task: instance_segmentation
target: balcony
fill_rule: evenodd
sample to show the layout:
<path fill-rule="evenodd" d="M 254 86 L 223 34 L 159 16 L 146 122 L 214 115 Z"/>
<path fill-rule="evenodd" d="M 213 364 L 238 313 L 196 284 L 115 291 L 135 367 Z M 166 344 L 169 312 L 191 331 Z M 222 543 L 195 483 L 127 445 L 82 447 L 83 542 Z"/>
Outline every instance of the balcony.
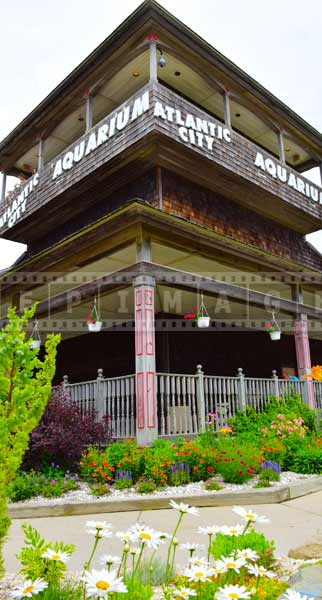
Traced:
<path fill-rule="evenodd" d="M 284 164 L 233 129 L 228 129 L 223 123 L 162 84 L 156 83 L 147 85 L 101 121 L 45 166 L 7 199 L 0 212 L 0 236 L 17 241 L 27 242 L 39 236 L 40 229 L 43 234 L 67 221 L 107 196 L 120 185 L 120 171 L 132 179 L 148 168 L 158 165 L 176 172 L 235 201 L 304 235 L 322 227 L 322 190 L 289 166 Z"/>

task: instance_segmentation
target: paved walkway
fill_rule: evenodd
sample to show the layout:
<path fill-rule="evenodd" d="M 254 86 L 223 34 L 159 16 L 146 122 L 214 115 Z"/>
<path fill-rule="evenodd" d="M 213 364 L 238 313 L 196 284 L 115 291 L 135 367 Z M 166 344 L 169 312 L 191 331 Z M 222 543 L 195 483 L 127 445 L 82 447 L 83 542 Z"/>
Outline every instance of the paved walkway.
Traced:
<path fill-rule="evenodd" d="M 69 564 L 69 568 L 73 571 L 81 569 L 89 554 L 92 538 L 84 532 L 84 527 L 87 520 L 105 520 L 113 525 L 114 530 L 124 530 L 137 521 L 144 523 L 159 530 L 170 532 L 174 526 L 177 516 L 177 512 L 173 510 L 150 510 L 142 512 L 135 511 L 125 513 L 101 514 L 80 516 L 41 518 L 28 520 L 46 539 L 54 541 L 59 540 L 76 545 L 77 549 Z M 306 543 L 317 542 L 322 543 L 322 491 L 315 493 L 280 504 L 259 505 L 252 507 L 258 513 L 268 516 L 272 522 L 268 525 L 256 526 L 257 530 L 262 532 L 271 539 L 275 539 L 278 554 L 286 554 L 290 549 Z M 217 507 L 213 508 L 200 508 L 200 517 L 186 516 L 179 536 L 180 542 L 192 541 L 203 543 L 204 538 L 197 533 L 197 526 L 211 524 L 235 524 L 240 519 L 232 512 L 231 507 Z M 19 561 L 14 557 L 23 544 L 23 533 L 21 529 L 22 520 L 15 519 L 12 524 L 9 537 L 4 549 L 6 568 L 8 572 L 16 572 L 19 568 Z M 119 554 L 121 549 L 120 541 L 114 539 L 101 541 L 101 553 Z M 186 555 L 179 551 L 178 557 L 180 562 L 185 562 Z"/>

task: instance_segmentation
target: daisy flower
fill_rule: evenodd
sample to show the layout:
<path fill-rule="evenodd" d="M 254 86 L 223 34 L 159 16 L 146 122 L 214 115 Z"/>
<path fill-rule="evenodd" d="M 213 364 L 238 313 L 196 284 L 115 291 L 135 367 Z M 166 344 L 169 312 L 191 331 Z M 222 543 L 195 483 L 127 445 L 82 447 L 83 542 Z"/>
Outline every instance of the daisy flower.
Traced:
<path fill-rule="evenodd" d="M 108 566 L 119 565 L 121 562 L 121 558 L 118 556 L 106 555 L 102 555 L 99 560 L 100 564 L 104 566 Z"/>
<path fill-rule="evenodd" d="M 198 529 L 198 533 L 202 534 L 203 535 L 207 535 L 212 536 L 217 534 L 218 533 L 222 533 L 222 531 L 223 527 L 213 525 L 211 526 L 201 527 L 201 525 Z"/>
<path fill-rule="evenodd" d="M 189 565 L 196 566 L 208 566 L 209 564 L 206 558 L 205 557 L 201 557 L 195 556 L 190 558 L 192 559 L 189 561 Z"/>
<path fill-rule="evenodd" d="M 221 529 L 221 533 L 225 534 L 223 535 L 234 536 L 238 536 L 242 534 L 244 530 L 244 528 L 242 525 L 238 524 L 234 526 L 223 526 Z"/>
<path fill-rule="evenodd" d="M 30 598 L 34 595 L 36 595 L 43 591 L 48 587 L 48 583 L 41 579 L 42 578 L 38 578 L 34 581 L 29 579 L 24 581 L 23 585 L 17 588 L 9 593 L 11 598 L 17 599 L 26 598 Z"/>
<path fill-rule="evenodd" d="M 192 553 L 199 549 L 203 549 L 204 547 L 205 546 L 197 543 L 188 543 L 190 542 L 182 544 L 181 543 L 180 547 L 182 550 L 186 550 L 191 553 Z"/>
<path fill-rule="evenodd" d="M 201 582 L 210 581 L 210 578 L 215 574 L 215 570 L 203 564 L 200 565 L 193 565 L 190 567 L 185 569 L 184 574 L 188 579 L 190 581 L 197 582 Z"/>
<path fill-rule="evenodd" d="M 50 548 L 49 548 L 42 554 L 42 558 L 45 558 L 54 561 L 61 562 L 65 564 L 67 563 L 70 558 L 70 556 L 68 553 L 57 550 L 57 551 Z"/>
<path fill-rule="evenodd" d="M 196 596 L 197 594 L 195 590 L 191 588 L 181 587 L 182 588 L 175 589 L 173 595 L 175 599 L 180 598 L 180 599 L 183 598 L 183 599 L 188 598 L 191 596 Z"/>
<path fill-rule="evenodd" d="M 222 557 L 220 560 L 216 561 L 216 568 L 219 572 L 224 573 L 230 570 L 234 570 L 237 573 L 239 573 L 240 568 L 244 566 L 246 561 L 242 558 L 240 558 L 234 559 L 233 555 L 228 557 Z"/>
<path fill-rule="evenodd" d="M 182 514 L 190 514 L 195 516 L 199 516 L 199 512 L 197 508 L 195 507 L 190 507 L 189 505 L 182 502 L 178 503 L 174 500 L 170 500 L 170 507 L 173 508 L 178 511 Z"/>
<path fill-rule="evenodd" d="M 264 567 L 256 564 L 254 565 L 251 564 L 246 566 L 250 574 L 254 575 L 256 578 L 266 576 L 264 577 L 271 578 L 275 578 L 275 574 L 271 571 L 269 571 Z"/>
<path fill-rule="evenodd" d="M 226 585 L 223 587 L 218 589 L 215 595 L 215 600 L 234 600 L 245 599 L 250 598 L 251 592 L 247 590 L 245 586 L 233 585 Z"/>
<path fill-rule="evenodd" d="M 161 533 L 149 527 L 138 524 L 129 529 L 135 538 L 135 541 L 145 544 L 149 548 L 156 549 L 159 547 L 160 543 L 164 543 L 164 539 L 161 539 L 160 534 Z"/>
<path fill-rule="evenodd" d="M 111 526 L 112 525 L 104 521 L 87 521 L 86 524 L 86 532 L 99 538 L 104 538 L 102 537 L 108 538 L 112 537 Z"/>
<path fill-rule="evenodd" d="M 126 593 L 127 589 L 122 580 L 122 577 L 117 577 L 117 571 L 97 570 L 94 569 L 90 572 L 85 570 L 85 576 L 80 579 L 85 582 L 87 596 L 93 598 L 107 598 L 107 594 L 111 592 Z"/>
<path fill-rule="evenodd" d="M 124 532 L 118 531 L 120 532 L 116 532 L 116 537 L 117 537 L 126 544 L 127 543 L 136 541 L 136 537 L 135 536 L 132 532 L 128 530 L 129 531 Z"/>
<path fill-rule="evenodd" d="M 246 548 L 247 549 L 237 550 L 237 556 L 238 558 L 242 558 L 245 560 L 253 561 L 258 559 L 258 554 L 254 551 L 252 549 Z"/>
<path fill-rule="evenodd" d="M 253 522 L 262 523 L 268 523 L 270 522 L 268 518 L 264 516 L 261 516 L 256 513 L 251 509 L 247 510 L 240 506 L 234 506 L 232 510 L 237 514 L 242 517 L 245 521 L 249 522 L 249 521 Z"/>
<path fill-rule="evenodd" d="M 282 597 L 283 600 L 308 600 L 308 596 L 301 594 L 298 592 L 294 590 L 290 589 L 288 589 Z"/>

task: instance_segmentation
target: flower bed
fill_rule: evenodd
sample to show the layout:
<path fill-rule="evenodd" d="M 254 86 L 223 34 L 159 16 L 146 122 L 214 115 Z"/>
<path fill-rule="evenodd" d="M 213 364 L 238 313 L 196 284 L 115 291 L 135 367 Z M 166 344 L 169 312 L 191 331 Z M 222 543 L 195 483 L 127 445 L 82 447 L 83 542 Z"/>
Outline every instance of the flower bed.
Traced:
<path fill-rule="evenodd" d="M 274 556 L 275 544 L 255 529 L 256 523 L 265 524 L 269 522 L 265 516 L 256 514 L 253 510 L 237 506 L 232 509 L 239 521 L 233 526 L 210 524 L 204 527 L 199 527 L 200 543 L 186 543 L 180 546 L 186 554 L 186 565 L 178 565 L 176 557 L 179 544 L 180 529 L 186 516 L 198 517 L 198 510 L 194 507 L 171 500 L 170 507 L 177 512 L 177 520 L 173 532 L 160 532 L 140 523 L 135 523 L 126 531 L 113 532 L 111 525 L 105 522 L 87 521 L 86 533 L 94 538 L 92 550 L 80 574 L 75 578 L 67 574 L 68 561 L 75 548 L 71 545 L 55 542 L 48 542 L 28 524 L 22 525 L 25 535 L 25 544 L 18 556 L 22 566 L 20 574 L 24 577 L 10 582 L 11 589 L 7 597 L 19 599 L 36 596 L 42 600 L 87 600 L 91 598 L 113 600 L 123 597 L 129 600 L 149 600 L 153 597 L 168 600 L 178 600 L 182 598 L 194 598 L 198 600 L 276 600 L 281 597 L 285 600 L 300 600 L 305 598 L 288 588 L 284 573 Z M 119 552 L 117 556 L 106 553 L 109 542 L 116 538 L 119 542 Z M 98 554 L 104 544 L 104 554 Z"/>

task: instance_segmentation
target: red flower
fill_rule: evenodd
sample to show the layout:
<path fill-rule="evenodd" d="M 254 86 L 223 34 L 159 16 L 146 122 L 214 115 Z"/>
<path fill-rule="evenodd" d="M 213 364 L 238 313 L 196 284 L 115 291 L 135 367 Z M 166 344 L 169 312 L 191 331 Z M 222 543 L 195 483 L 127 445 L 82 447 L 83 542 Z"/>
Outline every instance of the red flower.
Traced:
<path fill-rule="evenodd" d="M 91 316 L 87 316 L 89 317 L 86 317 L 86 322 L 89 323 L 93 323 L 94 322 Z"/>
<path fill-rule="evenodd" d="M 214 472 L 214 468 L 210 466 L 208 466 L 207 469 L 208 472 Z"/>
<path fill-rule="evenodd" d="M 197 316 L 193 313 L 188 313 L 184 315 L 184 319 L 195 319 L 196 317 Z"/>

